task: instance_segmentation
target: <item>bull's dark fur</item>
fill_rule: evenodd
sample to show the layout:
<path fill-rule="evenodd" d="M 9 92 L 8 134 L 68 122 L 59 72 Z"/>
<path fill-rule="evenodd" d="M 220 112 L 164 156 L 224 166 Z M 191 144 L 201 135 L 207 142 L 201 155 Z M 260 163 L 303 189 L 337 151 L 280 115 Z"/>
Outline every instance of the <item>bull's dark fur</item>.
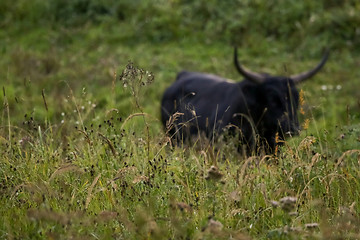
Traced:
<path fill-rule="evenodd" d="M 232 132 L 238 132 L 240 137 L 240 142 L 252 150 L 257 149 L 254 147 L 262 146 L 270 152 L 273 151 L 277 143 L 276 136 L 280 139 L 284 139 L 285 135 L 297 133 L 299 128 L 297 113 L 299 98 L 299 94 L 292 79 L 288 77 L 274 77 L 266 75 L 263 82 L 257 83 L 246 79 L 238 83 L 230 81 L 215 75 L 193 72 L 181 71 L 178 75 L 174 84 L 169 87 L 165 92 L 162 99 L 162 107 L 161 111 L 163 124 L 167 126 L 169 135 L 178 142 L 182 142 L 186 141 L 202 132 L 210 139 L 216 137 L 226 129 L 228 129 Z M 176 113 L 180 113 L 173 118 L 171 117 Z M 169 125 L 169 119 L 173 123 Z"/>

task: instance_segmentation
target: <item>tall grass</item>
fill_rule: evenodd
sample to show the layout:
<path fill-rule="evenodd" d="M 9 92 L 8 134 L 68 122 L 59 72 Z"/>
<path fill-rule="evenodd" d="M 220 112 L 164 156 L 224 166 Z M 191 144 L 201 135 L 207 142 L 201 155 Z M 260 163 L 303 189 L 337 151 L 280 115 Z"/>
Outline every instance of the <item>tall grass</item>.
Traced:
<path fill-rule="evenodd" d="M 1 237 L 10 239 L 23 238 L 78 238 L 161 239 L 240 239 L 261 238 L 284 239 L 293 238 L 332 239 L 343 238 L 354 239 L 359 237 L 358 201 L 360 193 L 358 165 L 359 149 L 351 149 L 342 152 L 331 149 L 338 144 L 327 143 L 320 132 L 305 132 L 299 137 L 285 144 L 276 156 L 252 156 L 247 158 L 225 148 L 214 153 L 214 148 L 179 148 L 170 146 L 166 136 L 149 130 L 148 126 L 155 117 L 142 112 L 139 102 L 134 106 L 144 121 L 137 121 L 136 113 L 128 117 L 119 115 L 117 111 L 96 110 L 96 106 L 87 106 L 85 100 L 70 91 L 70 98 L 63 103 L 65 109 L 74 109 L 63 114 L 66 118 L 53 121 L 51 127 L 46 119 L 40 121 L 26 115 L 23 125 L 10 125 L 2 130 L 2 136 L 11 136 L 2 138 L 1 185 L 2 216 Z M 132 87 L 134 102 L 138 101 L 137 90 L 146 78 L 138 78 L 144 71 L 130 65 L 124 70 L 137 73 L 126 79 L 126 83 Z M 346 139 L 333 139 L 333 141 L 350 143 L 359 139 L 348 130 Z M 310 124 L 318 124 L 314 118 Z M 341 132 L 335 132 L 332 137 Z"/>

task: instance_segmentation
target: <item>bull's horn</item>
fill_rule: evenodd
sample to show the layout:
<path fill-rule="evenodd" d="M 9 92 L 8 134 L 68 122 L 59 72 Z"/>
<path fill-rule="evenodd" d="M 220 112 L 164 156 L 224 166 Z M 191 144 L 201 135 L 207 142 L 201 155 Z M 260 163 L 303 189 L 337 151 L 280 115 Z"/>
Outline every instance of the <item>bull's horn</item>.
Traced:
<path fill-rule="evenodd" d="M 316 67 L 311 70 L 295 75 L 290 76 L 290 78 L 295 82 L 293 83 L 297 84 L 301 82 L 312 77 L 313 76 L 323 67 L 327 60 L 329 55 L 329 50 L 327 49 L 321 61 Z"/>
<path fill-rule="evenodd" d="M 260 84 L 264 82 L 265 81 L 265 77 L 262 75 L 258 73 L 252 72 L 248 70 L 246 70 L 239 64 L 237 54 L 237 49 L 235 46 L 234 57 L 234 61 L 237 71 L 247 79 L 252 81 L 258 84 Z"/>

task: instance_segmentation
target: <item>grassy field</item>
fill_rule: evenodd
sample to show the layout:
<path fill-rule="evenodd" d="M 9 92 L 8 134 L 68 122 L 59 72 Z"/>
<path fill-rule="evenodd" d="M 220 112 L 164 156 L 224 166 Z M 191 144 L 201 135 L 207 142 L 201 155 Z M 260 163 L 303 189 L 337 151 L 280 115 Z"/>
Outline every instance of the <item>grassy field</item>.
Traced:
<path fill-rule="evenodd" d="M 211 1 L 161 0 L 153 1 L 75 0 L 70 3 L 64 0 L 42 1 L 13 0 L 0 2 L 0 75 L 1 79 L 0 158 L 0 239 L 360 239 L 360 86 L 360 4 L 356 1 L 264 1 Z M 238 81 L 242 80 L 233 66 L 232 55 L 234 45 L 239 47 L 240 58 L 245 65 L 255 71 L 281 75 L 289 75 L 307 70 L 319 62 L 325 48 L 330 48 L 330 58 L 322 71 L 298 87 L 305 93 L 300 118 L 303 130 L 299 136 L 287 140 L 276 155 L 241 156 L 232 141 L 208 147 L 205 139 L 194 147 L 172 147 L 160 121 L 160 100 L 164 91 L 174 80 L 177 72 L 183 69 L 212 73 Z"/>

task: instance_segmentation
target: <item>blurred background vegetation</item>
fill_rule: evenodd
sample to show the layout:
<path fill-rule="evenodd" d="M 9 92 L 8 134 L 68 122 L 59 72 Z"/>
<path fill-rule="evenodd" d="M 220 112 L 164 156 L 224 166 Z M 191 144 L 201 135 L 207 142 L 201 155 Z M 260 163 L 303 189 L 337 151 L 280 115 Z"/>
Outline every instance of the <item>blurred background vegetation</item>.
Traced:
<path fill-rule="evenodd" d="M 307 47 L 308 41 L 318 45 L 327 44 L 328 48 L 353 47 L 359 50 L 360 20 L 359 12 L 360 4 L 357 0 L 338 1 L 334 0 L 322 1 L 266 0 L 232 0 L 228 1 L 204 0 L 195 1 L 181 0 L 157 0 L 153 1 L 129 0 L 116 1 L 112 0 L 57 0 L 47 1 L 35 0 L 31 1 L 21 0 L 0 2 L 0 15 L 1 27 L 5 29 L 14 28 L 20 31 L 41 27 L 52 27 L 77 28 L 89 24 L 104 24 L 116 28 L 120 39 L 133 43 L 148 41 L 155 43 L 188 39 L 202 39 L 206 44 L 219 41 L 230 44 L 242 44 L 252 35 L 266 39 L 275 39 L 287 42 L 289 48 L 300 47 Z"/>

